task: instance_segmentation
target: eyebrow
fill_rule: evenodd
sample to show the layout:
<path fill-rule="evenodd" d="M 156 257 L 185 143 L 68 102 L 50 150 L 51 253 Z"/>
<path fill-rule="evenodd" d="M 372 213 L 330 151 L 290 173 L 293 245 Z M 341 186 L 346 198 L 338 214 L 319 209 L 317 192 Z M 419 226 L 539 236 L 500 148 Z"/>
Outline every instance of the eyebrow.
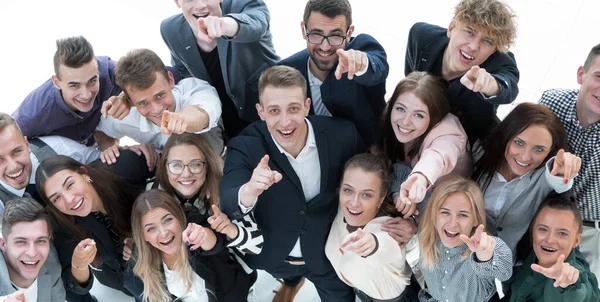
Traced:
<path fill-rule="evenodd" d="M 470 211 L 466 210 L 460 210 L 459 213 L 470 213 Z M 443 210 L 451 211 L 450 209 L 443 207 L 441 207 L 440 210 L 444 209 Z"/>
<path fill-rule="evenodd" d="M 426 114 L 428 114 L 425 110 L 419 109 L 412 111 L 414 112 L 418 112 Z M 399 106 L 400 106 L 406 109 L 407 107 L 403 104 L 399 102 L 397 102 L 396 105 Z"/>
<path fill-rule="evenodd" d="M 565 231 L 570 233 L 571 231 L 571 230 L 564 228 L 558 228 L 557 230 L 561 231 Z M 541 223 L 539 224 L 538 225 L 538 226 L 542 226 L 547 228 L 550 229 L 551 229 L 551 227 Z"/>
<path fill-rule="evenodd" d="M 67 176 L 69 177 L 66 177 L 62 184 L 62 187 L 64 187 L 67 181 L 71 178 L 73 177 L 71 176 Z M 54 198 L 54 196 L 58 193 L 54 193 L 49 196 L 48 197 L 49 200 Z"/>
<path fill-rule="evenodd" d="M 89 78 L 87 82 L 89 82 L 98 78 L 98 75 L 96 75 L 92 76 L 90 79 Z M 71 85 L 76 85 L 81 83 L 79 82 L 73 81 L 69 81 L 68 84 Z"/>
<path fill-rule="evenodd" d="M 162 221 L 163 220 L 172 213 L 166 213 L 166 214 L 162 216 L 160 220 Z M 145 223 L 144 227 L 155 224 L 151 222 L 146 224 Z"/>
<path fill-rule="evenodd" d="M 548 149 L 550 147 L 543 145 L 535 145 L 535 147 L 539 147 Z M 524 142 L 525 142 L 527 141 L 518 136 L 516 136 L 516 138 Z"/>
<path fill-rule="evenodd" d="M 14 237 L 13 240 L 26 240 L 29 238 L 23 237 Z M 44 239 L 48 239 L 51 237 L 47 236 L 42 236 L 34 239 L 37 240 Z"/>
<path fill-rule="evenodd" d="M 314 29 L 307 29 L 307 32 L 310 33 L 319 33 L 321 34 L 325 32 L 321 29 L 316 28 Z M 341 29 L 337 28 L 330 31 L 330 35 L 332 33 L 338 34 L 341 33 L 345 33 L 345 31 Z"/>

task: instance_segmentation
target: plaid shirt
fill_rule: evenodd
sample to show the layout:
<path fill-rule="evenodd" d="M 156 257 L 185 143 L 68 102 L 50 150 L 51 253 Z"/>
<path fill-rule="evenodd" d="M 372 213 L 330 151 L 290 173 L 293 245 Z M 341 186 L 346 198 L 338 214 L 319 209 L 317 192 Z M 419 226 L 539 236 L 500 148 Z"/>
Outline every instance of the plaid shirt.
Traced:
<path fill-rule="evenodd" d="M 600 220 L 600 121 L 586 128 L 582 128 L 577 118 L 576 109 L 577 96 L 580 90 L 572 89 L 553 89 L 545 91 L 539 102 L 547 106 L 558 116 L 565 126 L 571 151 L 581 158 L 581 168 L 579 174 L 574 180 L 574 184 L 572 190 L 582 212 L 583 220 L 590 221 Z"/>

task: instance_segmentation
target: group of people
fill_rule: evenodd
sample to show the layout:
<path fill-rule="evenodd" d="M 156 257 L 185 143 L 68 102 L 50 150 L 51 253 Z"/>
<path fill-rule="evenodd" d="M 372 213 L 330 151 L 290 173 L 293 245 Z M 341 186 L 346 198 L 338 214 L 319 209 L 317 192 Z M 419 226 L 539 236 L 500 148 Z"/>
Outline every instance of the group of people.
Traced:
<path fill-rule="evenodd" d="M 503 301 L 600 301 L 597 276 L 600 272 L 600 44 L 594 47 L 577 73 L 578 90 L 547 90 L 539 102 L 518 104 L 501 122 L 496 115 L 497 105 L 513 103 L 518 93 L 519 72 L 514 55 L 509 50 L 516 37 L 515 13 L 501 0 L 460 0 L 448 28 L 419 22 L 410 29 L 405 61 L 405 78 L 398 83 L 389 100 L 385 100 L 385 84 L 389 69 L 384 48 L 370 34 L 353 35 L 352 10 L 348 0 L 307 0 L 301 26 L 307 48 L 281 61 L 275 52 L 269 27 L 269 12 L 262 0 L 175 0 L 182 13 L 163 20 L 160 31 L 173 59 L 169 68 L 151 49 L 134 49 L 115 62 L 107 56 L 96 56 L 90 43 L 81 36 L 57 40 L 53 77 L 30 93 L 12 115 L 0 113 L 0 209 L 0 301 L 98 301 L 89 293 L 94 281 L 121 291 L 139 301 L 246 301 L 261 268 L 281 282 L 273 301 L 290 302 L 308 278 L 325 301 L 500 301 L 496 280 L 502 281 Z M 418 252 L 418 264 L 407 263 L 407 252 Z M 120 138 L 131 137 L 137 145 L 121 146 Z"/>

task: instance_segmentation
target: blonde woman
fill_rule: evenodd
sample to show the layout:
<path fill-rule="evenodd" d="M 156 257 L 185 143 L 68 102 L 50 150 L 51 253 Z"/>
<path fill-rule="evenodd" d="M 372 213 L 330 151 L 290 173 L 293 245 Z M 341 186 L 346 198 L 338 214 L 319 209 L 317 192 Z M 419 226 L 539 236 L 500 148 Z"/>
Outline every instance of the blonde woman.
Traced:
<path fill-rule="evenodd" d="M 458 176 L 453 176 L 446 179 L 435 186 L 428 204 L 420 221 L 418 235 L 421 253 L 421 258 L 419 262 L 427 286 L 419 294 L 419 301 L 488 301 L 496 292 L 494 278 L 503 281 L 508 280 L 512 273 L 512 253 L 506 244 L 498 237 L 489 236 L 483 229 L 486 223 L 485 208 L 481 191 L 476 183 Z"/>

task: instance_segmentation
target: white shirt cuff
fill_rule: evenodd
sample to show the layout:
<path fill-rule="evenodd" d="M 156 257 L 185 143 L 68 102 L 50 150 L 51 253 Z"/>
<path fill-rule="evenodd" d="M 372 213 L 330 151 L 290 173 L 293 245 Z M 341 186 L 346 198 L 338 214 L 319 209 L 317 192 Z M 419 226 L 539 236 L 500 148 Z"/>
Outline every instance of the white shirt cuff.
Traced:
<path fill-rule="evenodd" d="M 360 71 L 355 73 L 355 76 L 360 76 L 364 74 L 368 71 L 369 65 L 369 59 L 367 55 L 366 57 L 367 61 L 364 69 Z"/>
<path fill-rule="evenodd" d="M 243 187 L 243 185 L 242 185 L 239 190 L 238 193 L 238 205 L 242 213 L 246 214 L 251 211 L 254 207 L 255 203 L 256 205 L 257 197 L 254 201 L 252 206 L 251 207 L 247 207 L 242 204 L 241 201 L 240 194 Z"/>

